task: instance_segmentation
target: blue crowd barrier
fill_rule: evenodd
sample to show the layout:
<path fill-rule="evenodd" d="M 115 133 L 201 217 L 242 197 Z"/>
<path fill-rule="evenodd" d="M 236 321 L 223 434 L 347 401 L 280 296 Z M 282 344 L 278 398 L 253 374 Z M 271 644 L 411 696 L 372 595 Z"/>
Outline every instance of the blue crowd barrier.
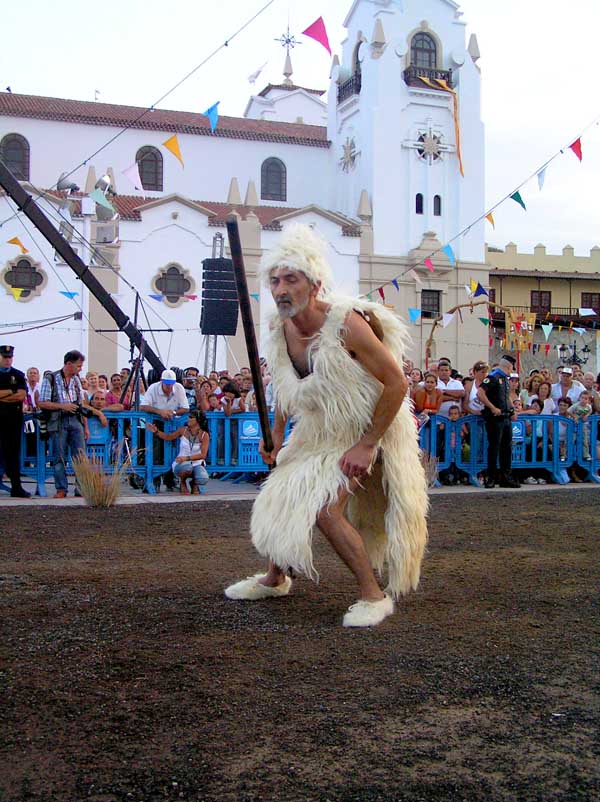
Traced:
<path fill-rule="evenodd" d="M 593 415 L 585 422 L 554 415 L 534 415 L 522 414 L 513 425 L 513 469 L 544 470 L 560 485 L 571 481 L 566 470 L 576 463 L 586 472 L 589 480 L 600 484 L 600 465 L 598 440 L 600 415 Z M 90 437 L 86 444 L 86 451 L 89 457 L 100 461 L 107 473 L 124 465 L 127 473 L 137 477 L 135 485 L 151 494 L 156 493 L 154 481 L 169 471 L 179 449 L 177 440 L 167 441 L 157 439 L 145 426 L 149 422 L 164 424 L 164 432 L 173 432 L 188 419 L 184 416 L 167 421 L 146 412 L 104 412 L 109 424 L 104 428 L 96 418 L 89 418 Z M 219 412 L 207 414 L 210 438 L 206 471 L 234 481 L 269 470 L 257 451 L 261 437 L 258 413 L 244 413 L 228 417 Z M 437 459 L 439 473 L 454 466 L 466 476 L 471 484 L 479 485 L 478 475 L 487 469 L 487 439 L 483 419 L 479 416 L 466 416 L 453 423 L 442 416 L 432 415 L 420 429 L 419 436 L 421 448 Z M 35 433 L 23 433 L 21 456 L 21 473 L 36 482 L 36 494 L 46 496 L 45 481 L 53 476 L 52 465 L 51 440 L 45 441 L 40 438 L 39 421 L 36 416 L 26 415 L 25 419 L 34 421 Z M 68 463 L 66 472 L 73 474 L 72 466 Z"/>

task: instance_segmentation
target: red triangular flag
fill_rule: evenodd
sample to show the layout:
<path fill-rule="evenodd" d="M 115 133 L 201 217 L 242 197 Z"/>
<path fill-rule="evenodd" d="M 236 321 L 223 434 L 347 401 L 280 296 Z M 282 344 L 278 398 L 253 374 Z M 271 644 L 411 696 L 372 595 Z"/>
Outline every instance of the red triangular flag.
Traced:
<path fill-rule="evenodd" d="M 385 302 L 385 297 L 383 287 L 379 287 L 378 290 L 380 296 L 383 301 Z"/>
<path fill-rule="evenodd" d="M 424 264 L 430 272 L 434 272 L 435 269 L 431 259 L 429 257 L 424 260 Z"/>
<path fill-rule="evenodd" d="M 581 163 L 582 160 L 582 147 L 581 138 L 576 139 L 569 147 L 574 153 Z"/>
<path fill-rule="evenodd" d="M 320 17 L 306 29 L 301 33 L 314 39 L 321 44 L 322 44 L 331 56 L 331 50 L 324 22 L 322 17 Z"/>

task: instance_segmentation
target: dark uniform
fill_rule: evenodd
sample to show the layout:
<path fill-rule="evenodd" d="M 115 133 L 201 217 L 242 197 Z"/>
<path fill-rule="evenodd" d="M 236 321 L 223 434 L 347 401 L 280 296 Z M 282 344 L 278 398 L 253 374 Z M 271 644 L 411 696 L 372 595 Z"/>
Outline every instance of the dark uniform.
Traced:
<path fill-rule="evenodd" d="M 495 368 L 481 383 L 481 388 L 485 393 L 490 403 L 501 411 L 501 415 L 495 415 L 485 406 L 482 413 L 485 423 L 488 442 L 488 468 L 485 486 L 489 488 L 494 486 L 498 478 L 500 486 L 509 487 L 520 487 L 519 483 L 511 476 L 512 446 L 512 426 L 511 419 L 514 411 L 509 395 L 509 376 L 499 368 Z M 503 357 L 514 364 L 515 360 L 511 357 Z M 498 477 L 498 461 L 499 460 L 500 472 Z"/>
<path fill-rule="evenodd" d="M 21 484 L 20 475 L 20 458 L 21 440 L 23 428 L 23 411 L 22 402 L 8 402 L 0 401 L 0 450 L 6 473 L 11 481 L 11 496 L 28 498 L 30 494 L 25 491 Z M 26 377 L 22 372 L 12 367 L 6 368 L 0 365 L 0 395 L 4 396 L 4 391 L 8 390 L 14 394 L 21 390 L 27 391 Z M 0 357 L 12 358 L 14 351 L 13 346 L 0 346 Z"/>

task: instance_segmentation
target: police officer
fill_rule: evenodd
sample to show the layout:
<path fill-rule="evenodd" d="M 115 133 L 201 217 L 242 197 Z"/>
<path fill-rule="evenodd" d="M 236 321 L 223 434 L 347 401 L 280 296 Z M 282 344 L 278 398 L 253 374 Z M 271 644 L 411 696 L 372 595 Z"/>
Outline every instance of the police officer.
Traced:
<path fill-rule="evenodd" d="M 494 488 L 498 478 L 500 487 L 517 488 L 521 485 L 511 474 L 512 446 L 512 421 L 517 419 L 510 399 L 509 376 L 515 370 L 516 359 L 509 355 L 504 355 L 500 360 L 498 365 L 483 381 L 478 390 L 478 398 L 484 406 L 482 413 L 484 419 L 488 441 L 488 468 L 485 488 Z M 500 465 L 500 472 L 498 477 L 498 458 Z"/>
<path fill-rule="evenodd" d="M 20 471 L 20 458 L 21 440 L 23 428 L 23 402 L 26 397 L 27 386 L 25 375 L 20 371 L 12 367 L 14 347 L 9 345 L 1 345 L 0 350 L 0 450 L 2 454 L 6 472 L 11 482 L 11 497 L 20 498 L 29 498 L 30 494 L 21 486 Z"/>

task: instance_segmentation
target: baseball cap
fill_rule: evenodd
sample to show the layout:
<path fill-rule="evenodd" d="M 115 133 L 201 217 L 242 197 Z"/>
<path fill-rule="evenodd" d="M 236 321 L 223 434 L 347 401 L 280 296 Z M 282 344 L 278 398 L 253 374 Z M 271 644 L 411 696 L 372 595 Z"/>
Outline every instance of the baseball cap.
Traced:
<path fill-rule="evenodd" d="M 167 369 L 162 372 L 161 377 L 161 382 L 168 384 L 176 384 L 176 375 L 174 371 Z"/>
<path fill-rule="evenodd" d="M 560 372 L 567 374 L 573 374 L 573 369 L 570 367 L 563 367 L 559 369 L 559 373 Z"/>
<path fill-rule="evenodd" d="M 509 378 L 513 379 L 517 379 L 519 378 L 519 374 L 514 372 L 511 372 Z"/>

